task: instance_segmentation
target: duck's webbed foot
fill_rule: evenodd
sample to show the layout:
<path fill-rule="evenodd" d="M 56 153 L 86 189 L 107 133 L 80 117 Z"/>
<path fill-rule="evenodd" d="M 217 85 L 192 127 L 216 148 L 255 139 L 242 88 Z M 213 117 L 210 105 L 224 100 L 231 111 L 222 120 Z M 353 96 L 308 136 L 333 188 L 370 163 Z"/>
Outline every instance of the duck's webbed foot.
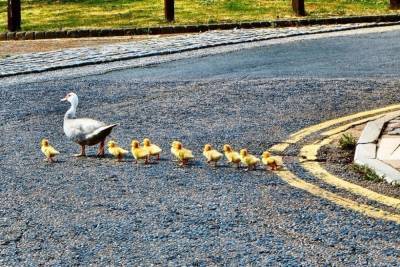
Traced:
<path fill-rule="evenodd" d="M 97 153 L 98 158 L 99 157 L 103 157 L 105 156 L 105 152 L 104 148 L 105 140 L 102 140 L 100 143 Z"/>
<path fill-rule="evenodd" d="M 75 157 L 85 157 L 86 155 L 85 150 L 85 146 L 83 145 L 81 145 L 81 152 L 78 154 L 74 154 Z"/>

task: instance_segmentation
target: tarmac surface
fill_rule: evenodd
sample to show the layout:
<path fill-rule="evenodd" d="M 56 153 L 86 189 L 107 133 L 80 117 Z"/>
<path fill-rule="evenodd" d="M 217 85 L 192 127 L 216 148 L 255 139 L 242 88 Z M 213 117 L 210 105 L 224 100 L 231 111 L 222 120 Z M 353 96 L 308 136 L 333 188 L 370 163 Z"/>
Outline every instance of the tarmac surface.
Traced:
<path fill-rule="evenodd" d="M 153 265 L 258 265 L 308 266 L 323 265 L 398 265 L 400 257 L 400 226 L 394 223 L 366 217 L 289 186 L 276 175 L 261 169 L 249 172 L 228 167 L 225 163 L 219 168 L 208 167 L 201 154 L 202 146 L 208 142 L 219 148 L 226 142 L 237 148 L 248 147 L 250 152 L 259 155 L 270 146 L 283 140 L 290 134 L 304 127 L 333 118 L 399 102 L 399 30 L 380 33 L 300 41 L 194 58 L 73 79 L 56 78 L 41 82 L 12 84 L 1 87 L 0 140 L 0 265 L 7 265 Z M 122 163 L 116 163 L 109 157 L 98 159 L 94 157 L 95 149 L 90 149 L 88 158 L 72 158 L 79 148 L 65 138 L 62 128 L 62 119 L 69 105 L 58 102 L 68 91 L 74 91 L 81 97 L 77 115 L 119 124 L 111 136 L 127 149 L 131 139 L 149 137 L 164 148 L 161 162 L 148 165 L 134 165 L 131 158 Z M 187 168 L 179 168 L 169 154 L 169 144 L 177 138 L 194 151 L 197 160 Z M 56 164 L 45 164 L 38 144 L 46 136 L 61 153 Z"/>

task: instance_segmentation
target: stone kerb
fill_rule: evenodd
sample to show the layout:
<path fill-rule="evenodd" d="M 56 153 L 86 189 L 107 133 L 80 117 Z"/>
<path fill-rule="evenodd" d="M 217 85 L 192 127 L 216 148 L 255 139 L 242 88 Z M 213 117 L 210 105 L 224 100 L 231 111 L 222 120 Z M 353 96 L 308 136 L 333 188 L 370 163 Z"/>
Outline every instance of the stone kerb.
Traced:
<path fill-rule="evenodd" d="M 354 159 L 354 163 L 367 166 L 375 170 L 378 175 L 383 176 L 386 181 L 393 184 L 400 184 L 400 172 L 388 164 L 382 161 L 377 158 L 378 142 L 381 135 L 383 131 L 385 125 L 390 121 L 400 116 L 400 111 L 395 111 L 397 112 L 392 112 L 379 119 L 369 122 L 365 127 L 357 143 Z"/>

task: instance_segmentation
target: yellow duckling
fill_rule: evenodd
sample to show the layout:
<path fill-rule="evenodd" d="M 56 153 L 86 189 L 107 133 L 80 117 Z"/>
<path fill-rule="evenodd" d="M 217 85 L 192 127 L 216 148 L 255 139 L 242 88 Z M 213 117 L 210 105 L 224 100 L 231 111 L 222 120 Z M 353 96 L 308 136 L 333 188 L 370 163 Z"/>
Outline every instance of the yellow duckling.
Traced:
<path fill-rule="evenodd" d="M 157 160 L 161 159 L 160 158 L 160 154 L 162 151 L 162 149 L 158 146 L 154 144 L 151 143 L 150 139 L 146 138 L 143 141 L 144 148 L 149 152 L 150 156 L 157 156 Z"/>
<path fill-rule="evenodd" d="M 203 154 L 206 158 L 207 159 L 207 163 L 214 162 L 215 166 L 216 166 L 218 161 L 223 157 L 223 154 L 214 149 L 211 148 L 213 147 L 209 144 L 204 145 Z"/>
<path fill-rule="evenodd" d="M 115 157 L 116 157 L 118 162 L 120 162 L 128 153 L 128 151 L 118 146 L 118 145 L 115 141 L 111 140 L 107 143 L 108 147 L 108 152 Z"/>
<path fill-rule="evenodd" d="M 50 162 L 54 162 L 54 159 L 53 159 L 56 155 L 60 154 L 57 150 L 50 145 L 48 139 L 42 139 L 41 142 L 41 149 L 42 153 L 47 157 L 43 160 Z"/>
<path fill-rule="evenodd" d="M 237 165 L 238 169 L 240 166 L 241 158 L 239 152 L 233 150 L 231 146 L 227 144 L 226 143 L 223 147 L 223 150 L 226 158 L 229 163 L 233 163 Z"/>
<path fill-rule="evenodd" d="M 135 162 L 138 163 L 138 160 L 144 160 L 144 163 L 147 164 L 150 156 L 150 152 L 145 148 L 140 146 L 140 143 L 136 140 L 132 140 L 131 145 L 131 152 L 135 159 Z"/>
<path fill-rule="evenodd" d="M 257 164 L 260 162 L 260 159 L 256 157 L 253 155 L 249 154 L 247 149 L 243 149 L 241 150 L 240 151 L 241 161 L 244 165 L 248 167 L 248 170 L 253 169 L 255 169 Z"/>
<path fill-rule="evenodd" d="M 178 141 L 173 141 L 171 144 L 171 151 L 170 149 L 171 153 L 171 154 L 175 155 L 175 154 L 177 151 L 176 147 L 178 143 L 181 143 Z"/>
<path fill-rule="evenodd" d="M 171 151 L 172 154 L 177 158 L 180 163 L 179 165 L 182 166 L 186 165 L 188 162 L 190 160 L 194 158 L 192 151 L 185 148 L 183 148 L 182 143 L 178 141 L 174 141 L 172 144 Z"/>
<path fill-rule="evenodd" d="M 264 151 L 262 155 L 262 162 L 266 167 L 267 170 L 268 168 L 268 167 L 273 171 L 278 169 L 281 165 L 281 163 L 277 158 L 273 157 L 271 157 L 270 153 L 268 151 Z"/>

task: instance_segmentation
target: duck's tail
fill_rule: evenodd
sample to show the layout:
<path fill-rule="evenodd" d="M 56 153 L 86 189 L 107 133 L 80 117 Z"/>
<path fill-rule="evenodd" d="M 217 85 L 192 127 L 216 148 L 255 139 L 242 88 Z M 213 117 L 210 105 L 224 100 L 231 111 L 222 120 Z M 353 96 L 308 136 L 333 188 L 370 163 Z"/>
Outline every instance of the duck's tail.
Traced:
<path fill-rule="evenodd" d="M 94 131 L 89 135 L 86 138 L 86 139 L 91 140 L 91 139 L 102 140 L 106 138 L 111 132 L 113 128 L 117 126 L 119 124 L 110 124 L 112 125 L 107 125 L 99 128 Z"/>

